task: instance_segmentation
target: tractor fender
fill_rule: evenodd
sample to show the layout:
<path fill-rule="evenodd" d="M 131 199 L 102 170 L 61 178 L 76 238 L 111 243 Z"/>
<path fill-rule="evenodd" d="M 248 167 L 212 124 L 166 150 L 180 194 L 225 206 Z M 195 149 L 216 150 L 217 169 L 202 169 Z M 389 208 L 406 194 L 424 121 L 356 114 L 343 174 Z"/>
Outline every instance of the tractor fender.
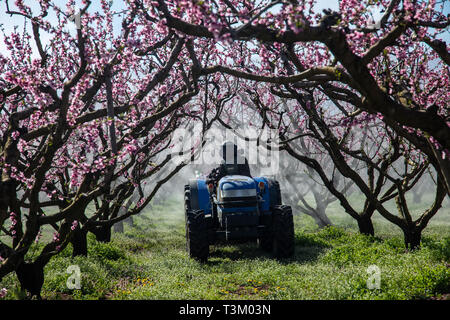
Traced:
<path fill-rule="evenodd" d="M 190 202 L 192 210 L 203 210 L 204 214 L 211 214 L 212 210 L 209 193 L 207 188 L 206 181 L 202 179 L 193 179 L 189 181 L 190 193 Z"/>
<path fill-rule="evenodd" d="M 258 193 L 262 195 L 262 198 L 263 202 L 260 207 L 261 212 L 264 214 L 271 214 L 270 210 L 271 204 L 270 190 L 269 179 L 264 177 L 255 177 L 254 179 L 256 183 L 257 187 Z M 265 191 L 261 192 L 259 186 L 260 181 L 264 183 L 264 190 Z"/>

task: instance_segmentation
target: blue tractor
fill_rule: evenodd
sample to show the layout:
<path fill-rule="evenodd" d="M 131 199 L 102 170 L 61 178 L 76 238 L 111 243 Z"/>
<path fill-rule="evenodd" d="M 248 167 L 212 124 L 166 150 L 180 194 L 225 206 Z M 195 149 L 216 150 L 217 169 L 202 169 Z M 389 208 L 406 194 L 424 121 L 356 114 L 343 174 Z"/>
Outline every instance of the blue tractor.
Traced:
<path fill-rule="evenodd" d="M 219 242 L 236 240 L 243 241 L 257 241 L 260 247 L 266 251 L 272 251 L 277 258 L 286 258 L 292 256 L 294 252 L 294 228 L 292 210 L 290 206 L 282 205 L 281 200 L 280 186 L 276 180 L 263 177 L 254 178 L 241 175 L 229 175 L 221 178 L 216 184 L 211 183 L 207 184 L 205 180 L 200 179 L 190 180 L 188 185 L 185 185 L 185 213 L 187 250 L 190 256 L 200 261 L 207 261 L 209 254 L 209 246 Z"/>

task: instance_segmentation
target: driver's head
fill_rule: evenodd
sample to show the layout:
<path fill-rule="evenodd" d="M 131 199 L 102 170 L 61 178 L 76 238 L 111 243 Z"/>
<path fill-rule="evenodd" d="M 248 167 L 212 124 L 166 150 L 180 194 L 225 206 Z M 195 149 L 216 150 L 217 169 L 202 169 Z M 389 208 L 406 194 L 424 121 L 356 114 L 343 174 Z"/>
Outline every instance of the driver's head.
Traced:
<path fill-rule="evenodd" d="M 236 159 L 238 154 L 238 149 L 236 145 L 232 142 L 230 141 L 226 141 L 222 146 L 222 150 L 221 154 L 223 159 L 227 162 L 227 158 L 230 162 L 232 159 Z"/>

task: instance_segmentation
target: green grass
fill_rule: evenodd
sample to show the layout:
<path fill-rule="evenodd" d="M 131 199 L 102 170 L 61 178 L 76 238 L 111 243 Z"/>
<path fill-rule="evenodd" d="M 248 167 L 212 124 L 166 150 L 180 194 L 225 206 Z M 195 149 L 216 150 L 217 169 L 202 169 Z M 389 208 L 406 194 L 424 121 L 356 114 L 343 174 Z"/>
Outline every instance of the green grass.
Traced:
<path fill-rule="evenodd" d="M 42 296 L 47 299 L 422 299 L 445 296 L 450 292 L 450 230 L 448 222 L 448 212 L 442 211 L 425 231 L 421 249 L 413 252 L 405 252 L 401 231 L 379 217 L 373 217 L 377 237 L 369 237 L 358 234 L 355 222 L 343 214 L 337 203 L 329 207 L 329 214 L 335 226 L 318 230 L 309 216 L 295 215 L 296 237 L 296 252 L 294 258 L 284 261 L 277 261 L 269 254 L 258 249 L 256 243 L 212 246 L 208 263 L 202 264 L 189 258 L 185 249 L 184 219 L 181 200 L 173 199 L 162 205 L 156 205 L 135 219 L 135 227 L 125 226 L 125 233 L 114 233 L 110 243 L 98 243 L 93 236 L 89 236 L 89 256 L 72 259 L 70 246 L 48 264 L 45 270 L 45 280 Z M 69 290 L 65 284 L 70 275 L 65 271 L 69 265 L 79 265 L 81 272 L 81 290 Z M 8 289 L 7 299 L 19 298 L 18 282 L 15 274 L 9 274 L 0 285 Z M 381 284 L 380 289 L 367 289 L 367 281 L 370 275 L 366 269 L 371 265 L 377 265 L 380 270 Z"/>

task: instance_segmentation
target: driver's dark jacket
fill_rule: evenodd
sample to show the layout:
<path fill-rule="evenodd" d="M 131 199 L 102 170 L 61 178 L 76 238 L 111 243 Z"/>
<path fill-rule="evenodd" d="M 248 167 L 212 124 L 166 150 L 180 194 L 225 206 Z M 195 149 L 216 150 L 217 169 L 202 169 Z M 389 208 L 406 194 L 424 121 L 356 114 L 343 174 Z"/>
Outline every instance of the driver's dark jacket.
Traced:
<path fill-rule="evenodd" d="M 208 176 L 206 182 L 211 184 L 211 182 L 215 184 L 223 177 L 229 175 L 238 175 L 251 176 L 250 171 L 249 165 L 247 159 L 243 158 L 245 159 L 245 163 L 236 163 L 237 161 L 232 162 L 234 163 L 226 163 L 223 161 L 220 166 L 212 170 Z"/>

